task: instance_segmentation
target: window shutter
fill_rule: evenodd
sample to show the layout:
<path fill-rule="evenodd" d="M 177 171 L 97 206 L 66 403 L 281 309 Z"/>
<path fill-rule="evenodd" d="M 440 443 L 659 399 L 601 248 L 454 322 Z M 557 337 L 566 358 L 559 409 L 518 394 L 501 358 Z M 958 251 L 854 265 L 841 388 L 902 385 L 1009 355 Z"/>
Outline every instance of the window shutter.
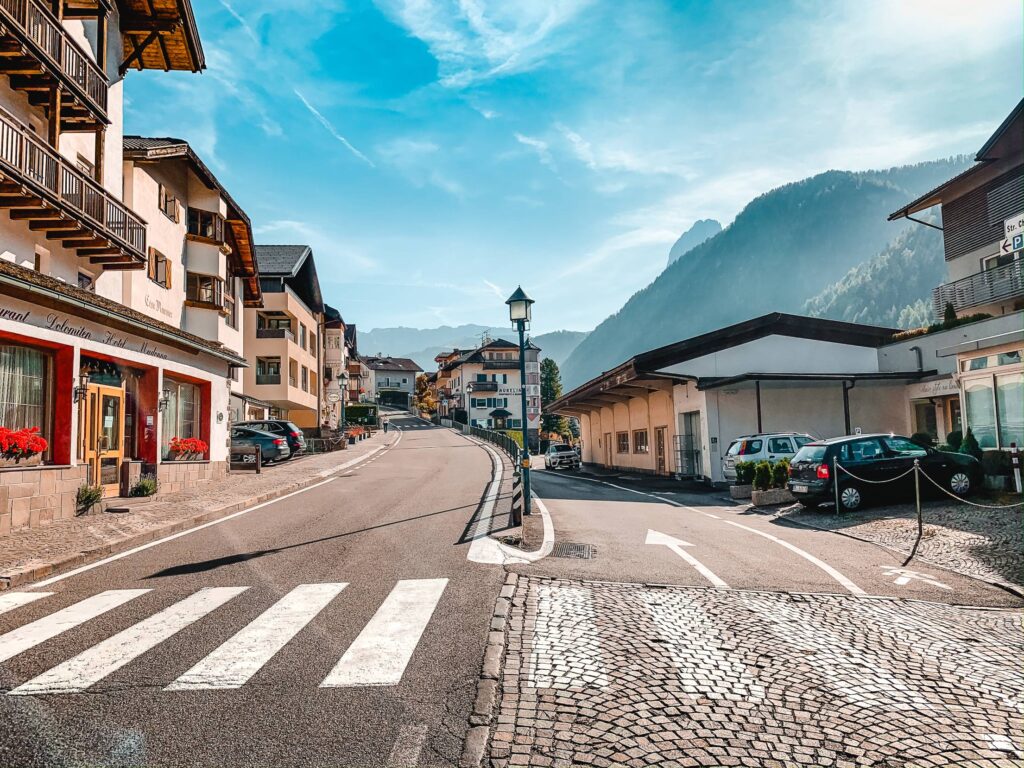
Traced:
<path fill-rule="evenodd" d="M 174 201 L 174 216 L 173 218 L 175 223 L 180 223 L 181 217 L 181 207 L 180 202 L 176 198 Z"/>
<path fill-rule="evenodd" d="M 147 269 L 148 277 L 152 280 L 156 280 L 156 253 L 154 248 L 150 247 L 148 250 L 148 262 Z"/>

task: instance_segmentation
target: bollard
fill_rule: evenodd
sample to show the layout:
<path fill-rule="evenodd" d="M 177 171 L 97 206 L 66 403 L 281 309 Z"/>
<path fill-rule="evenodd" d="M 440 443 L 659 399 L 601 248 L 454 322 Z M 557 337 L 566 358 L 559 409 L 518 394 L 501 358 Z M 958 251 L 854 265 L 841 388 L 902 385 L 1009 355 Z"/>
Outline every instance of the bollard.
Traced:
<path fill-rule="evenodd" d="M 1022 481 L 1019 452 L 1016 442 L 1012 442 L 1010 449 L 1015 485 L 1015 489 L 1018 494 L 1022 493 Z"/>
<path fill-rule="evenodd" d="M 512 508 L 512 521 L 514 526 L 521 526 L 523 522 L 522 515 L 522 501 L 523 497 L 522 488 L 522 474 L 517 470 L 513 475 Z"/>

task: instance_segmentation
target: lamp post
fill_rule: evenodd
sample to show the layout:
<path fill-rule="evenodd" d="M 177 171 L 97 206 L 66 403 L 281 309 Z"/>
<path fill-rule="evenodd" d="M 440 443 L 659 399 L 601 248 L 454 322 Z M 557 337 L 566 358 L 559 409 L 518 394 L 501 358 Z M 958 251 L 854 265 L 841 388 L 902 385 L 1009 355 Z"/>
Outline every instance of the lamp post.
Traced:
<path fill-rule="evenodd" d="M 525 331 L 532 314 L 531 305 L 535 302 L 527 296 L 520 286 L 505 303 L 509 306 L 510 320 L 518 332 L 519 342 L 519 363 L 521 382 L 521 406 L 523 451 L 521 464 L 523 477 L 523 511 L 525 515 L 531 515 L 530 462 L 530 456 L 528 428 L 525 351 L 526 353 Z"/>
<path fill-rule="evenodd" d="M 346 370 L 342 370 L 339 375 L 339 383 L 341 391 L 341 398 L 340 421 L 339 426 L 343 434 L 344 433 L 345 427 L 345 414 L 346 402 L 348 394 L 348 385 L 349 375 Z"/>

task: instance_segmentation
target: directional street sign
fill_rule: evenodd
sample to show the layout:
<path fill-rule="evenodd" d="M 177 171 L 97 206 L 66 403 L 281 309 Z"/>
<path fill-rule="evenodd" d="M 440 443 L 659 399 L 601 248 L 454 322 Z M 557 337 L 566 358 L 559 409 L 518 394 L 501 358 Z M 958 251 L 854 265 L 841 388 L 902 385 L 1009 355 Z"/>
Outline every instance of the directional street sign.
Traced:
<path fill-rule="evenodd" d="M 1024 249 L 1024 233 L 1020 233 L 1006 238 L 1001 241 L 999 250 L 1000 254 L 1009 254 Z"/>
<path fill-rule="evenodd" d="M 888 566 L 881 566 L 888 569 L 883 575 L 890 576 L 896 576 L 894 584 L 901 586 L 905 586 L 913 580 L 919 580 L 940 588 L 951 591 L 952 588 L 925 574 L 910 570 L 899 568 L 891 568 Z"/>

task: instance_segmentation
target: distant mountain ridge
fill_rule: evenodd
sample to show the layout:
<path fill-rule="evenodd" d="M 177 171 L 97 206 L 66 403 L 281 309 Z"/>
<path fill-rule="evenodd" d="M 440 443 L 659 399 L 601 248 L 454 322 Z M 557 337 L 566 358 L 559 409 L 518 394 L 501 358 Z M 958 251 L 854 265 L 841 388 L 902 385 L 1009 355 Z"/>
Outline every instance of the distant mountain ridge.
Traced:
<path fill-rule="evenodd" d="M 685 232 L 679 237 L 670 250 L 667 265 L 668 267 L 694 248 L 722 231 L 722 225 L 715 219 L 702 219 L 697 221 Z"/>
<path fill-rule="evenodd" d="M 970 166 L 969 157 L 958 157 L 876 171 L 857 172 L 830 171 L 769 191 L 750 202 L 729 226 L 665 269 L 650 285 L 633 295 L 622 308 L 602 322 L 569 356 L 562 368 L 563 383 L 568 390 L 630 358 L 634 354 L 774 311 L 803 312 L 806 303 L 846 276 L 849 271 L 881 252 L 909 226 L 906 222 L 886 222 L 889 213 Z M 905 307 L 923 298 L 917 288 L 908 288 L 892 302 Z M 884 318 L 870 317 L 869 322 L 884 322 Z M 900 260 L 888 259 L 892 267 Z"/>
<path fill-rule="evenodd" d="M 360 330 L 358 336 L 358 347 L 361 355 L 372 355 L 379 354 L 410 358 L 426 371 L 436 370 L 435 356 L 456 348 L 463 349 L 475 348 L 481 344 L 481 335 L 488 332 L 491 337 L 515 341 L 515 332 L 510 329 L 495 329 L 488 326 L 467 324 L 458 326 L 444 326 L 428 329 L 401 327 L 373 329 L 365 332 Z M 587 332 L 561 330 L 532 337 L 533 341 L 541 348 L 541 358 L 549 357 L 561 365 L 576 346 L 587 336 Z"/>

